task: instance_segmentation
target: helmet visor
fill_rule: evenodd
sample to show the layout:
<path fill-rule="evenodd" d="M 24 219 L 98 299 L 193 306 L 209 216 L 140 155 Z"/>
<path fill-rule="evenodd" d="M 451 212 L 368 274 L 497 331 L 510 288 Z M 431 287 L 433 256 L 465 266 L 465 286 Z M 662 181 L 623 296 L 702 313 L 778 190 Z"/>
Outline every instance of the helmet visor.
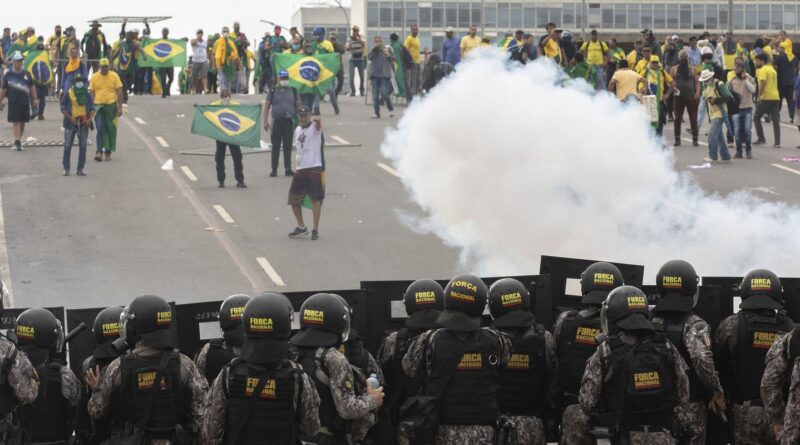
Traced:
<path fill-rule="evenodd" d="M 346 310 L 343 316 L 343 324 L 342 343 L 347 342 L 350 336 L 351 319 L 349 310 Z"/>
<path fill-rule="evenodd" d="M 611 335 L 609 327 L 607 312 L 608 310 L 607 302 L 603 302 L 601 309 L 600 316 L 601 328 L 603 332 L 606 336 Z"/>
<path fill-rule="evenodd" d="M 56 341 L 55 348 L 55 352 L 59 354 L 63 351 L 65 340 L 65 336 L 63 327 L 60 320 L 56 320 L 57 324 Z"/>
<path fill-rule="evenodd" d="M 129 332 L 131 328 L 127 323 L 135 318 L 134 314 L 131 314 L 128 307 L 125 307 L 120 315 L 119 325 L 120 333 L 120 338 L 121 338 L 127 341 L 129 340 Z"/>

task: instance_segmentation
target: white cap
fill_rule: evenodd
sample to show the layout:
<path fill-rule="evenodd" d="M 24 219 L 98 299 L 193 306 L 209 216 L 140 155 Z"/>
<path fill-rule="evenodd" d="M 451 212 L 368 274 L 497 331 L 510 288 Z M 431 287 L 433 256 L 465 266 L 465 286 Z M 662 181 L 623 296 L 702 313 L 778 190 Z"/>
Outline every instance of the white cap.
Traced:
<path fill-rule="evenodd" d="M 670 38 L 673 40 L 678 40 L 679 38 L 679 36 L 678 35 L 674 35 Z"/>
<path fill-rule="evenodd" d="M 447 26 L 449 27 L 446 27 L 445 32 L 448 33 L 454 32 L 453 28 L 451 26 Z"/>
<path fill-rule="evenodd" d="M 20 60 L 24 60 L 24 57 L 20 51 L 15 51 L 12 56 L 12 60 L 15 61 Z"/>
<path fill-rule="evenodd" d="M 713 54 L 713 50 L 709 47 L 708 46 L 704 46 L 701 50 L 701 55 L 706 54 Z"/>
<path fill-rule="evenodd" d="M 707 81 L 712 78 L 714 77 L 714 72 L 709 70 L 703 70 L 701 73 L 700 77 L 700 81 L 703 82 Z"/>

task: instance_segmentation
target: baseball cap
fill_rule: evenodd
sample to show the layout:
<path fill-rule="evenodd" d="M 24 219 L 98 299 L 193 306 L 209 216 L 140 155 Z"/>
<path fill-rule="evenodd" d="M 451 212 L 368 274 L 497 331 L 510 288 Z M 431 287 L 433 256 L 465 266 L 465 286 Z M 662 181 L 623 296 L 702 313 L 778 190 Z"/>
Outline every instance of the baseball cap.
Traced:
<path fill-rule="evenodd" d="M 19 51 L 15 51 L 12 56 L 12 60 L 15 61 L 19 60 L 23 60 L 24 58 L 21 52 Z"/>
<path fill-rule="evenodd" d="M 110 64 L 108 59 L 106 58 L 101 58 L 99 62 L 99 66 L 109 66 Z"/>
<path fill-rule="evenodd" d="M 288 78 L 289 76 L 289 74 L 287 70 L 281 70 L 279 73 L 279 78 Z"/>
<path fill-rule="evenodd" d="M 445 28 L 445 32 L 448 33 L 454 32 L 454 29 L 450 26 L 449 26 Z"/>
<path fill-rule="evenodd" d="M 301 106 L 298 111 L 298 114 L 304 114 L 306 115 L 311 114 L 311 110 L 309 110 L 309 108 L 305 106 Z"/>

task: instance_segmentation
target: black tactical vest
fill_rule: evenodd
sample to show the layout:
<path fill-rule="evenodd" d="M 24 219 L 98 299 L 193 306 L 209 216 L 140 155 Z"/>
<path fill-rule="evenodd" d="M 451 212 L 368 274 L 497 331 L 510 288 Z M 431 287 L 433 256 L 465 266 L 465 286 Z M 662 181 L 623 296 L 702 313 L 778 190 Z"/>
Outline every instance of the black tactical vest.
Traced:
<path fill-rule="evenodd" d="M 223 339 L 213 339 L 208 342 L 209 346 L 207 351 L 205 365 L 204 369 L 202 370 L 210 386 L 214 381 L 223 367 L 227 365 L 236 357 L 229 345 L 226 344 Z"/>
<path fill-rule="evenodd" d="M 410 397 L 417 395 L 420 388 L 424 383 L 424 375 L 421 373 L 415 378 L 408 377 L 402 368 L 402 361 L 409 347 L 416 337 L 422 333 L 422 330 L 404 327 L 397 331 L 395 343 L 394 355 L 391 361 L 385 364 L 383 368 L 384 377 L 386 378 L 386 394 L 385 405 L 391 410 L 397 409 Z"/>
<path fill-rule="evenodd" d="M 653 320 L 653 324 L 657 331 L 666 337 L 678 350 L 686 363 L 688 367 L 688 375 L 690 382 L 690 401 L 704 401 L 706 397 L 706 391 L 695 370 L 693 362 L 686 346 L 683 334 L 687 320 L 691 313 L 659 312 L 656 316 L 657 318 Z M 663 320 L 662 324 L 659 319 Z"/>
<path fill-rule="evenodd" d="M 190 410 L 190 390 L 180 379 L 180 353 L 167 350 L 152 356 L 143 356 L 135 354 L 122 355 L 120 367 L 122 387 L 112 395 L 112 430 L 124 434 L 144 420 L 152 387 L 157 388 L 151 413 L 145 428 L 151 438 L 171 439 L 176 424 L 187 425 L 191 419 Z M 161 381 L 155 383 L 155 377 L 163 354 L 172 354 Z"/>
<path fill-rule="evenodd" d="M 538 325 L 524 330 L 519 330 L 511 338 L 513 350 L 508 364 L 500 369 L 499 375 L 498 403 L 500 411 L 505 414 L 532 416 L 540 416 L 544 413 L 546 406 L 548 382 L 548 372 L 546 360 L 545 335 L 543 327 Z"/>
<path fill-rule="evenodd" d="M 323 358 L 328 349 L 324 346 L 319 348 L 299 348 L 298 353 L 298 363 L 302 366 L 304 371 L 311 379 L 315 385 L 318 391 L 320 399 L 319 415 L 321 426 L 325 427 L 335 436 L 343 439 L 346 432 L 346 422 L 338 415 L 330 389 L 329 374 L 327 369 L 325 369 Z"/>
<path fill-rule="evenodd" d="M 569 312 L 562 322 L 557 347 L 557 352 L 559 363 L 559 383 L 566 393 L 570 394 L 574 399 L 567 403 L 577 403 L 577 397 L 587 361 L 596 350 L 597 346 L 595 338 L 602 333 L 598 311 L 595 316 L 588 318 L 582 317 L 577 309 Z"/>
<path fill-rule="evenodd" d="M 497 393 L 499 368 L 498 363 L 500 353 L 497 337 L 483 329 L 468 333 L 466 340 L 457 337 L 456 332 L 448 329 L 440 329 L 436 335 L 433 347 L 434 353 L 430 375 L 440 374 L 437 368 L 446 365 L 445 360 L 452 360 L 452 355 L 446 352 L 456 350 L 463 352 L 455 371 L 446 388 L 440 401 L 441 424 L 468 425 L 493 425 L 498 417 Z"/>
<path fill-rule="evenodd" d="M 71 422 L 73 413 L 68 400 L 63 397 L 61 371 L 62 365 L 57 361 L 47 361 L 36 368 L 40 381 L 40 385 L 36 400 L 31 405 L 21 405 L 17 411 L 22 427 L 29 442 L 59 442 L 68 440 L 73 431 Z"/>
<path fill-rule="evenodd" d="M 667 427 L 672 418 L 675 404 L 675 387 L 674 362 L 667 346 L 665 336 L 656 335 L 639 338 L 634 345 L 625 344 L 618 336 L 610 337 L 607 341 L 611 351 L 610 364 L 606 374 L 607 379 L 603 387 L 598 407 L 601 413 L 610 414 L 614 422 L 625 427 L 638 427 L 642 426 Z"/>
<path fill-rule="evenodd" d="M 226 438 L 223 442 L 233 445 L 239 444 L 244 445 L 258 444 L 269 445 L 294 445 L 297 440 L 297 427 L 295 421 L 295 402 L 297 393 L 298 375 L 302 371 L 299 367 L 295 368 L 291 362 L 286 360 L 276 369 L 268 369 L 247 363 L 238 358 L 231 363 L 228 374 L 228 402 Z M 259 395 L 253 394 L 261 379 L 267 379 Z M 251 402 L 251 397 L 256 397 L 255 402 Z M 232 436 L 238 433 L 238 438 Z"/>
<path fill-rule="evenodd" d="M 742 310 L 737 314 L 738 320 L 738 336 L 736 344 L 732 351 L 733 383 L 731 390 L 731 399 L 736 403 L 741 403 L 752 400 L 760 400 L 760 385 L 765 368 L 765 358 L 776 337 L 793 329 L 794 324 L 786 315 L 780 312 L 774 315 L 765 316 L 749 310 Z"/>
<path fill-rule="evenodd" d="M 363 342 L 361 338 L 357 338 L 341 344 L 338 349 L 347 359 L 350 364 L 360 370 L 362 374 L 368 377 L 367 369 L 369 364 L 368 352 L 363 346 Z"/>

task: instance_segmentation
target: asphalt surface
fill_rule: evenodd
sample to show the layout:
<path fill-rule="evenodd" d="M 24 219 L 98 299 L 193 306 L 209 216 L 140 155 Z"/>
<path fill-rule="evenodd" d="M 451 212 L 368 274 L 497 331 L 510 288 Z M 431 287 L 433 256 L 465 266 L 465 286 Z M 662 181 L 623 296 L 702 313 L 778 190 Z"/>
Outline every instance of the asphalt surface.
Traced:
<path fill-rule="evenodd" d="M 0 150 L 0 187 L 4 240 L 0 236 L 0 273 L 11 289 L 16 306 L 62 305 L 73 308 L 124 304 L 141 293 L 155 293 L 180 303 L 215 300 L 234 293 L 268 290 L 331 290 L 356 288 L 360 281 L 450 277 L 459 271 L 458 253 L 437 238 L 416 233 L 401 223 L 398 213 L 420 214 L 420 210 L 408 197 L 403 186 L 378 151 L 386 128 L 396 124 L 399 117 L 371 120 L 372 108 L 365 105 L 363 98 L 340 97 L 342 115 L 334 117 L 330 104 L 321 104 L 327 144 L 361 144 L 355 147 L 328 147 L 327 152 L 327 196 L 323 208 L 319 240 L 287 238 L 296 223 L 286 202 L 291 177 L 269 178 L 270 153 L 252 149 L 244 157 L 246 189 L 235 188 L 231 159 L 227 158 L 227 188 L 218 189 L 213 158 L 214 142 L 189 133 L 194 104 L 211 102 L 207 96 L 132 97 L 119 126 L 118 149 L 109 163 L 92 161 L 94 146 L 89 147 L 85 178 L 74 176 L 78 148 L 73 149 L 72 176 L 62 177 L 62 147 L 29 148 L 22 152 Z M 782 127 L 783 149 L 771 148 L 771 127 L 767 127 L 769 145 L 754 149 L 755 159 L 690 171 L 706 190 L 724 194 L 745 188 L 767 199 L 799 204 L 800 164 L 781 161 L 784 156 L 800 156 L 800 134 L 795 126 Z M 45 121 L 30 123 L 25 135 L 40 139 L 63 139 L 57 103 L 48 102 Z M 693 147 L 687 139 L 675 152 L 676 169 L 701 164 L 708 147 Z M 10 124 L 0 121 L 0 140 L 12 140 Z M 243 102 L 260 102 L 259 96 L 238 97 Z M 162 165 L 171 158 L 174 170 L 162 171 Z M 672 123 L 664 131 L 672 142 Z"/>

